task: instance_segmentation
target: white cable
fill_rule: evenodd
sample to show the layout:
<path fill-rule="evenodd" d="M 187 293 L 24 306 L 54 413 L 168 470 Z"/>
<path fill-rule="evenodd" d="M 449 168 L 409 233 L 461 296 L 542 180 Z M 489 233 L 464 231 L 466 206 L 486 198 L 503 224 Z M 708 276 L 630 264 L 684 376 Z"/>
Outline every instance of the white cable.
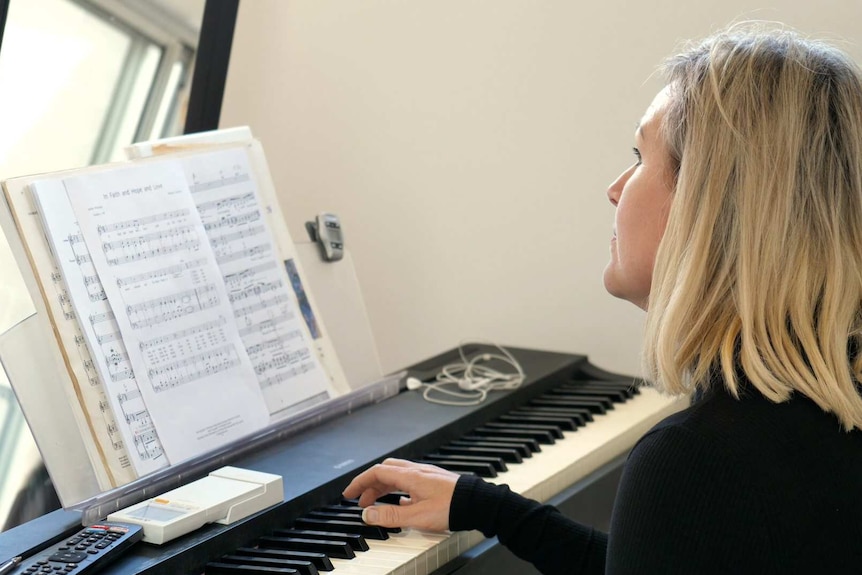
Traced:
<path fill-rule="evenodd" d="M 458 347 L 461 362 L 445 365 L 437 375 L 435 381 L 426 385 L 423 391 L 423 398 L 427 401 L 437 404 L 459 406 L 468 406 L 481 404 L 487 397 L 488 392 L 498 390 L 509 390 L 517 388 L 523 383 L 525 376 L 522 367 L 509 351 L 495 343 L 488 343 L 500 351 L 497 353 L 480 353 L 470 359 L 466 357 L 463 346 L 465 342 L 461 342 Z M 507 373 L 491 368 L 484 364 L 496 360 L 511 365 L 514 373 Z M 436 394 L 450 396 L 458 399 L 452 400 L 433 396 Z"/>

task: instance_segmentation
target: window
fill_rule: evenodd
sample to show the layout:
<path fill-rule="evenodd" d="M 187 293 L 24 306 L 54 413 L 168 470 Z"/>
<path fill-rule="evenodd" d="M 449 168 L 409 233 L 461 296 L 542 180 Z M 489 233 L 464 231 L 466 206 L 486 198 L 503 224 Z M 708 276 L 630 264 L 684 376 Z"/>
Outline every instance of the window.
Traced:
<path fill-rule="evenodd" d="M 10 0 L 0 58 L 0 180 L 16 176 L 85 166 L 124 158 L 123 147 L 128 144 L 182 133 L 194 59 L 205 0 Z M 0 528 L 4 525 L 13 498 L 40 459 L 4 373 L 0 367 Z M 4 236 L 0 234 L 0 334 L 31 313 L 33 308 Z"/>

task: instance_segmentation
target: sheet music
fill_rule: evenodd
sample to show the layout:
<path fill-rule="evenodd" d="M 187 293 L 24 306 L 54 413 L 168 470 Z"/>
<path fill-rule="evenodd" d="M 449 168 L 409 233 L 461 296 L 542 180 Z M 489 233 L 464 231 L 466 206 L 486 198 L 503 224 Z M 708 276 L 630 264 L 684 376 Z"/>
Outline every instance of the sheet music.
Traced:
<path fill-rule="evenodd" d="M 85 362 L 96 372 L 91 375 L 92 385 L 99 385 L 103 392 L 98 405 L 108 424 L 108 430 L 127 446 L 127 454 L 138 476 L 152 472 L 168 464 L 151 418 L 141 395 L 117 322 L 78 226 L 77 220 L 61 180 L 54 179 L 32 182 L 31 189 L 44 223 L 44 227 L 67 287 L 71 301 L 70 312 L 81 318 L 79 323 L 91 357 Z"/>
<path fill-rule="evenodd" d="M 282 263 L 268 226 L 245 148 L 233 148 L 185 157 L 183 163 L 197 208 L 224 278 L 243 342 L 253 364 L 270 413 L 275 418 L 280 418 L 329 398 L 332 393 L 328 378 L 311 343 L 314 336 L 304 324 L 306 313 L 295 305 L 291 292 L 292 262 Z M 313 320 L 308 326 L 316 330 Z"/>
<path fill-rule="evenodd" d="M 173 463 L 204 453 L 267 426 L 270 417 L 254 371 L 234 321 L 230 301 L 180 164 L 175 161 L 149 163 L 67 178 L 63 182 L 94 265 L 119 326 L 138 385 L 169 461 Z"/>
<path fill-rule="evenodd" d="M 293 241 L 291 237 L 277 199 L 274 185 L 262 146 L 258 140 L 249 143 L 247 148 L 258 186 L 258 193 L 265 218 L 274 237 L 280 256 L 288 272 L 295 294 L 295 303 L 299 306 L 311 334 L 318 358 L 327 374 L 336 395 L 351 390 L 351 385 L 361 382 L 348 382 L 341 364 L 335 352 L 332 340 L 323 322 L 316 315 L 314 310 L 321 310 L 314 300 L 313 293 L 304 287 L 302 279 L 305 275 Z"/>
<path fill-rule="evenodd" d="M 99 409 L 107 399 L 70 300 L 62 274 L 48 245 L 40 218 L 26 185 L 11 187 L 6 186 L 7 198 L 22 238 L 27 238 L 26 248 L 36 277 L 40 285 L 53 327 L 67 362 L 72 389 L 67 390 L 70 405 L 79 425 L 86 425 L 86 429 L 81 429 L 82 438 L 88 452 L 94 460 L 93 468 L 100 487 L 106 489 L 127 483 L 137 476 L 111 411 Z"/>

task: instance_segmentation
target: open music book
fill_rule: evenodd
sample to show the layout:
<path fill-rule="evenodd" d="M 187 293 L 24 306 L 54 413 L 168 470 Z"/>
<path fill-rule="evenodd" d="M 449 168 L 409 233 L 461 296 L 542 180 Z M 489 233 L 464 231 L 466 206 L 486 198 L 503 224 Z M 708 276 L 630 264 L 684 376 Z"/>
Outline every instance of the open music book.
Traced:
<path fill-rule="evenodd" d="M 305 278 L 275 196 L 261 145 L 254 140 L 100 166 L 3 181 L 5 204 L 0 220 L 37 311 L 25 338 L 0 336 L 0 355 L 51 474 L 65 473 L 82 477 L 77 485 L 57 485 L 64 506 L 214 450 L 350 391 Z M 21 349 L 25 340 L 42 343 L 39 349 Z"/>

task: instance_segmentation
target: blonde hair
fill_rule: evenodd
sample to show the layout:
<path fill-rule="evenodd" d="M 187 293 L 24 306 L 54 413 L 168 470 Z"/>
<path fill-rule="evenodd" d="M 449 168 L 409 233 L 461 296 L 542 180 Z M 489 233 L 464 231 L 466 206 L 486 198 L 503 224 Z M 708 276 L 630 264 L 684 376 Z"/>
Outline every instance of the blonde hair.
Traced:
<path fill-rule="evenodd" d="M 677 166 L 675 190 L 667 227 L 657 255 L 648 307 L 644 364 L 647 376 L 668 393 L 683 393 L 708 386 L 719 374 L 732 395 L 739 395 L 741 376 L 769 400 L 782 403 L 796 393 L 806 395 L 824 410 L 835 414 L 845 429 L 862 428 L 862 398 L 859 388 L 862 344 L 862 72 L 837 49 L 790 32 L 746 24 L 729 29 L 669 60 L 665 66 L 671 97 L 661 126 L 671 155 Z"/>

